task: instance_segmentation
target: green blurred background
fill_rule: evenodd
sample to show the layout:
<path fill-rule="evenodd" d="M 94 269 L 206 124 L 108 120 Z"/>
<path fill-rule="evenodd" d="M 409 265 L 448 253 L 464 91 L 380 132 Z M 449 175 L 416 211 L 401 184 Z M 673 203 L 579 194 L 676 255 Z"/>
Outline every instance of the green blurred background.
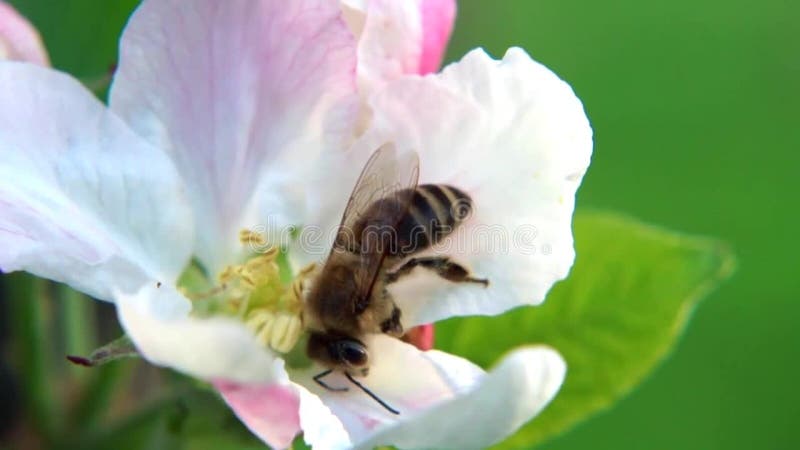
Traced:
<path fill-rule="evenodd" d="M 706 449 L 797 448 L 800 444 L 794 425 L 800 415 L 800 330 L 800 292 L 795 225 L 800 219 L 798 208 L 800 152 L 800 25 L 800 1 L 771 0 L 755 3 L 738 0 L 697 2 L 685 0 L 646 2 L 622 0 L 599 2 L 564 0 L 462 1 L 448 60 L 454 60 L 478 45 L 500 57 L 508 46 L 520 45 L 570 83 L 584 102 L 595 131 L 594 161 L 579 195 L 579 205 L 615 209 L 678 230 L 720 237 L 731 243 L 740 261 L 736 276 L 699 306 L 687 331 L 671 357 L 625 400 L 544 446 L 549 449 L 600 448 L 619 449 Z M 115 61 L 116 37 L 136 0 L 19 0 L 11 2 L 41 30 L 55 66 L 87 79 L 102 76 Z"/>
<path fill-rule="evenodd" d="M 543 447 L 551 449 L 710 449 L 799 448 L 797 422 L 800 417 L 800 281 L 798 236 L 800 175 L 800 2 L 781 0 L 664 1 L 610 0 L 599 2 L 567 0 L 526 0 L 490 2 L 463 0 L 449 56 L 453 60 L 474 46 L 482 46 L 498 57 L 509 46 L 519 45 L 570 83 L 583 101 L 594 128 L 596 145 L 591 168 L 579 193 L 579 205 L 617 209 L 677 230 L 717 236 L 731 243 L 739 259 L 737 274 L 698 306 L 688 330 L 668 360 L 626 400 Z"/>

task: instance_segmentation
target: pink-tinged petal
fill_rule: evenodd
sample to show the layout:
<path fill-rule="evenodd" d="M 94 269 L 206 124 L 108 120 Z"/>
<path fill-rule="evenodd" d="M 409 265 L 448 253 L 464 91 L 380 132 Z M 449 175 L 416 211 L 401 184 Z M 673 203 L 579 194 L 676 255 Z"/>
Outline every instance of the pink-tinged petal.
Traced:
<path fill-rule="evenodd" d="M 420 60 L 419 73 L 424 74 L 438 71 L 443 59 L 452 30 L 456 14 L 456 0 L 422 0 L 422 29 L 423 33 L 422 52 Z"/>
<path fill-rule="evenodd" d="M 150 283 L 134 294 L 116 292 L 115 299 L 118 316 L 126 335 L 130 337 L 141 354 L 153 364 L 169 367 L 196 377 L 208 380 L 224 379 L 242 383 L 288 382 L 288 377 L 284 369 L 283 360 L 277 357 L 258 343 L 251 332 L 239 321 L 223 317 L 198 318 L 190 315 L 191 303 L 173 287 L 164 284 Z"/>
<path fill-rule="evenodd" d="M 151 279 L 168 283 L 175 280 L 188 260 L 192 242 L 192 216 L 180 180 L 168 157 L 140 138 L 77 81 L 61 73 L 27 63 L 1 62 L 0 67 L 0 269 L 6 272 L 21 270 L 66 283 L 95 297 L 110 301 L 113 289 L 133 291 Z"/>
<path fill-rule="evenodd" d="M 363 160 L 383 142 L 393 141 L 400 151 L 417 150 L 420 160 L 420 183 L 445 183 L 464 190 L 473 200 L 472 211 L 456 231 L 436 247 L 427 250 L 419 255 L 447 255 L 490 283 L 487 287 L 471 283 L 449 283 L 429 271 L 419 269 L 389 288 L 402 311 L 405 327 L 432 322 L 456 315 L 497 314 L 517 306 L 541 303 L 555 282 L 567 276 L 574 259 L 571 223 L 576 191 L 589 164 L 592 147 L 592 132 L 582 105 L 570 87 L 545 67 L 535 62 L 521 49 L 510 49 L 501 61 L 493 60 L 481 50 L 472 51 L 461 62 L 448 66 L 441 74 L 401 79 L 391 83 L 369 100 L 373 114 L 372 125 L 354 147 L 353 160 L 357 155 Z M 329 203 L 342 209 L 342 193 L 330 192 Z"/>
<path fill-rule="evenodd" d="M 394 426 L 383 429 L 358 444 L 358 448 L 368 449 L 383 445 L 392 445 L 405 449 L 442 448 L 463 449 L 477 449 L 486 448 L 503 440 L 537 415 L 551 401 L 562 385 L 566 372 L 566 366 L 562 358 L 553 350 L 541 347 L 530 347 L 516 350 L 504 358 L 492 371 L 476 380 L 469 380 L 461 386 L 466 389 L 453 398 L 398 422 Z M 441 353 L 431 356 L 443 373 L 460 374 L 463 364 L 455 357 Z"/>
<path fill-rule="evenodd" d="M 39 34 L 32 24 L 7 3 L 0 1 L 0 59 L 6 59 L 30 62 L 42 66 L 49 66 L 49 58 Z"/>
<path fill-rule="evenodd" d="M 424 74 L 437 71 L 441 63 L 452 29 L 456 12 L 455 0 L 409 0 L 399 2 L 395 0 L 342 0 L 342 8 L 349 27 L 358 40 L 358 72 L 362 90 L 373 90 L 378 88 L 384 83 L 408 74 Z"/>
<path fill-rule="evenodd" d="M 288 448 L 297 434 L 301 431 L 299 410 L 300 406 L 300 398 L 293 387 L 279 384 L 265 384 L 251 385 L 219 380 L 213 383 L 215 387 L 240 420 L 257 436 L 272 447 L 278 449 Z"/>
<path fill-rule="evenodd" d="M 347 392 L 333 392 L 320 387 L 310 378 L 317 373 L 310 371 L 291 374 L 300 385 L 299 392 L 308 391 L 307 408 L 303 411 L 303 398 L 301 394 L 301 421 L 306 443 L 323 449 L 370 448 L 381 445 L 395 445 L 401 448 L 482 448 L 507 436 L 533 417 L 553 398 L 564 379 L 565 365 L 560 356 L 549 348 L 533 347 L 516 350 L 506 357 L 488 374 L 467 360 L 435 350 L 422 352 L 409 345 L 385 336 L 377 336 L 369 342 L 373 357 L 369 376 L 358 380 L 385 402 L 398 410 L 400 414 L 392 414 L 339 374 L 328 375 L 324 380 L 329 386 L 350 388 Z M 305 416 L 314 420 L 304 421 Z"/>
<path fill-rule="evenodd" d="M 365 2 L 345 1 L 343 6 L 347 20 L 353 32 L 358 38 L 358 73 L 361 92 L 377 89 L 385 83 L 406 74 L 414 74 L 419 72 L 422 50 L 423 34 L 421 8 L 421 0 L 398 1 L 394 0 L 370 0 Z"/>
<path fill-rule="evenodd" d="M 256 190 L 273 194 L 266 202 L 270 213 L 289 222 L 303 220 L 297 216 L 302 209 L 302 180 L 309 160 L 314 160 L 321 151 L 335 151 L 350 134 L 355 102 L 355 41 L 343 21 L 338 2 L 331 0 L 247 0 L 227 1 L 205 0 L 145 0 L 132 16 L 121 40 L 119 67 L 110 94 L 110 105 L 149 141 L 169 153 L 187 183 L 198 222 L 204 225 L 198 229 L 196 253 L 212 271 L 229 262 L 239 248 L 237 231 L 258 224 L 255 210 L 261 200 L 253 198 Z"/>
<path fill-rule="evenodd" d="M 424 324 L 412 328 L 405 333 L 402 338 L 403 341 L 415 346 L 419 349 L 424 351 L 432 349 L 434 345 L 434 324 Z"/>
<path fill-rule="evenodd" d="M 266 443 L 276 448 L 287 448 L 299 431 L 303 431 L 306 442 L 314 442 L 314 449 L 337 449 L 352 448 L 352 443 L 350 437 L 339 419 L 325 406 L 320 398 L 299 384 L 270 384 L 244 385 L 227 381 L 221 382 L 217 381 L 215 386 L 240 420 L 255 434 Z"/>

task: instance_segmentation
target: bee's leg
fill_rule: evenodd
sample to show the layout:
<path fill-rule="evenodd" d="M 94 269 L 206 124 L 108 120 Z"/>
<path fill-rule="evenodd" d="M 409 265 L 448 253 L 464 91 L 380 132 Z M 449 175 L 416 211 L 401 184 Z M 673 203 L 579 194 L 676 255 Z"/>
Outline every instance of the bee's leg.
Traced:
<path fill-rule="evenodd" d="M 415 267 L 422 267 L 431 270 L 444 279 L 455 282 L 465 282 L 481 284 L 486 288 L 490 280 L 472 277 L 467 269 L 445 257 L 422 257 L 420 258 L 411 258 L 397 270 L 386 275 L 386 283 L 389 284 L 397 281 L 404 276 L 409 274 Z"/>
<path fill-rule="evenodd" d="M 404 332 L 402 324 L 400 323 L 401 311 L 394 303 L 389 296 L 388 292 L 384 291 L 385 299 L 388 299 L 392 305 L 392 309 L 391 316 L 380 324 L 381 330 L 383 332 L 398 337 L 402 336 Z"/>
<path fill-rule="evenodd" d="M 324 388 L 330 391 L 339 392 L 344 392 L 350 390 L 346 387 L 334 388 L 322 381 L 322 377 L 323 378 L 331 373 L 333 369 L 328 369 L 314 376 L 313 379 L 314 381 Z"/>

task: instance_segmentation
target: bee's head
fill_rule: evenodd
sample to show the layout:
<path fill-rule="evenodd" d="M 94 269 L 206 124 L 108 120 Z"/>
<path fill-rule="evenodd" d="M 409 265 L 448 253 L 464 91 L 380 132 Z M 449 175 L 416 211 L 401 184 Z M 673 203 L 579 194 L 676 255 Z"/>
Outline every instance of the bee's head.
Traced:
<path fill-rule="evenodd" d="M 310 335 L 308 343 L 308 355 L 313 359 L 333 369 L 341 370 L 356 375 L 366 376 L 368 372 L 368 366 L 369 358 L 367 349 L 364 343 L 354 338 L 349 336 L 330 333 L 319 333 L 315 332 Z"/>

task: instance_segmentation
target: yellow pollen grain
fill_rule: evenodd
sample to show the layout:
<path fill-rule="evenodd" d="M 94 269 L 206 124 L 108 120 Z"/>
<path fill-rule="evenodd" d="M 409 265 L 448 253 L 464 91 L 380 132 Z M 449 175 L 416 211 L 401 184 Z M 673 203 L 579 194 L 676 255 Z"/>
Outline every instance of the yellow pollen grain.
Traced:
<path fill-rule="evenodd" d="M 249 251 L 252 256 L 240 264 L 236 264 L 225 267 L 217 276 L 219 285 L 203 293 L 187 293 L 187 297 L 200 302 L 196 304 L 200 311 L 215 311 L 241 318 L 260 344 L 277 352 L 287 354 L 291 352 L 304 334 L 303 314 L 303 300 L 309 279 L 313 276 L 317 267 L 314 263 L 302 268 L 289 285 L 281 283 L 281 269 L 278 263 L 280 248 L 273 246 L 268 246 L 263 236 L 249 230 L 242 230 L 239 234 L 239 240 Z"/>
<path fill-rule="evenodd" d="M 261 234 L 248 229 L 240 230 L 239 236 L 239 240 L 242 245 L 247 246 L 257 246 L 261 247 L 266 245 L 266 240 Z"/>
<path fill-rule="evenodd" d="M 227 267 L 220 275 L 220 281 L 230 285 L 228 302 L 242 312 L 245 324 L 254 334 L 259 343 L 280 353 L 288 353 L 294 348 L 304 331 L 302 322 L 303 294 L 305 281 L 316 265 L 305 266 L 289 286 L 283 285 L 280 281 L 280 268 L 277 262 L 281 249 L 274 246 L 267 246 L 265 239 L 260 234 L 247 230 L 242 230 L 239 235 L 240 242 L 258 254 L 241 264 Z"/>

